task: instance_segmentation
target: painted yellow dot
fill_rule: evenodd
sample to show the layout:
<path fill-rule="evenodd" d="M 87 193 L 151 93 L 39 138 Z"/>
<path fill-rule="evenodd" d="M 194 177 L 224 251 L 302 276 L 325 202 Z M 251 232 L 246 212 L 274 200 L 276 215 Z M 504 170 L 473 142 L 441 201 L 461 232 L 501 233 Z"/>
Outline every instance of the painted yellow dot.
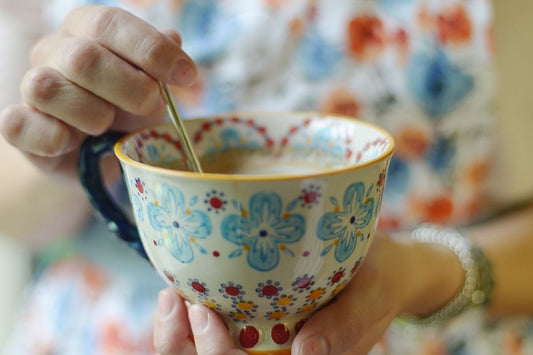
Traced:
<path fill-rule="evenodd" d="M 282 251 L 286 249 L 286 246 L 284 244 L 280 244 L 279 247 L 280 250 Z"/>
<path fill-rule="evenodd" d="M 357 232 L 357 237 L 360 237 L 361 233 L 361 232 L 359 229 Z"/>
<path fill-rule="evenodd" d="M 312 291 L 309 295 L 309 300 L 315 300 L 322 296 L 324 292 L 324 289 L 320 288 L 317 289 Z"/>
<path fill-rule="evenodd" d="M 242 210 L 241 212 L 241 216 L 243 217 L 247 217 L 248 215 L 248 211 L 246 210 Z"/>
<path fill-rule="evenodd" d="M 206 300 L 202 303 L 207 307 L 212 309 L 216 309 L 217 307 L 217 306 L 214 302 Z"/>
<path fill-rule="evenodd" d="M 282 216 L 284 219 L 288 219 L 290 217 L 290 213 L 286 212 L 284 212 Z"/>
<path fill-rule="evenodd" d="M 333 294 L 336 295 L 341 292 L 344 287 L 345 287 L 345 283 L 342 283 L 340 284 L 334 289 Z"/>
<path fill-rule="evenodd" d="M 367 204 L 369 203 L 370 199 L 369 197 L 366 197 L 364 203 Z"/>
<path fill-rule="evenodd" d="M 243 248 L 246 252 L 247 251 L 250 249 L 250 246 L 248 245 L 244 245 Z"/>
<path fill-rule="evenodd" d="M 333 243 L 334 245 L 338 245 L 339 241 L 338 239 L 335 239 Z"/>
<path fill-rule="evenodd" d="M 188 213 L 188 215 L 191 214 L 191 210 L 187 208 L 185 211 L 187 215 Z"/>
<path fill-rule="evenodd" d="M 301 312 L 306 312 L 312 310 L 315 306 L 315 304 L 313 303 L 307 305 L 302 307 L 300 311 Z"/>
<path fill-rule="evenodd" d="M 335 206 L 334 208 L 334 212 L 338 212 L 340 209 L 340 207 L 339 206 Z"/>
<path fill-rule="evenodd" d="M 159 201 L 155 200 L 154 203 L 155 206 L 159 206 Z"/>
<path fill-rule="evenodd" d="M 234 318 L 241 320 L 245 320 L 249 317 L 244 313 L 242 313 L 238 312 L 240 313 L 236 313 L 232 316 L 234 316 Z"/>
<path fill-rule="evenodd" d="M 195 238 L 193 237 L 188 238 L 190 239 L 191 243 L 195 243 Z"/>
<path fill-rule="evenodd" d="M 237 307 L 242 310 L 247 311 L 251 310 L 253 307 L 253 303 L 242 301 L 244 302 L 241 302 L 237 303 Z"/>
<path fill-rule="evenodd" d="M 282 298 L 278 299 L 277 304 L 280 306 L 285 306 L 289 305 L 292 301 L 292 297 L 288 296 L 284 296 L 286 297 L 280 297 Z"/>
<path fill-rule="evenodd" d="M 164 234 L 164 238 L 167 239 L 169 238 L 169 235 L 166 231 Z"/>
<path fill-rule="evenodd" d="M 277 311 L 279 312 L 274 312 L 270 314 L 269 313 L 269 318 L 272 319 L 280 319 L 284 317 L 286 315 L 285 312 L 281 311 Z"/>

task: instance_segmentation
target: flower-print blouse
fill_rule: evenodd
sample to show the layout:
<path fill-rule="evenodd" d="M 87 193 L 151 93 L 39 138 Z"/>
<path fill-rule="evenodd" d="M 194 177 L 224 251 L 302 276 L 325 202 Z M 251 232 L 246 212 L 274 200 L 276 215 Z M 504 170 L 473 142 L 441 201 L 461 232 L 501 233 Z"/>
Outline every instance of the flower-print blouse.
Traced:
<path fill-rule="evenodd" d="M 97 3 L 123 7 L 160 28 L 175 27 L 182 36 L 184 50 L 199 64 L 199 80 L 190 88 L 172 88 L 184 117 L 240 110 L 299 110 L 338 113 L 378 124 L 392 133 L 396 143 L 396 150 L 390 168 L 380 220 L 383 229 L 409 228 L 421 222 L 460 225 L 476 220 L 487 213 L 488 182 L 494 146 L 493 33 L 492 7 L 488 0 L 140 0 L 98 0 Z M 533 351 L 530 321 L 505 323 L 484 321 L 481 315 L 471 312 L 457 319 L 446 329 L 422 331 L 402 324 L 393 326 L 372 352 L 396 354 L 510 354 Z M 81 5 L 90 0 L 53 0 L 47 12 L 53 23 L 58 24 L 72 7 Z M 99 350 L 107 337 L 94 335 L 94 347 Z M 93 319 L 100 329 L 107 329 L 104 316 L 100 321 Z M 129 315 L 124 313 L 117 324 L 127 324 Z"/>

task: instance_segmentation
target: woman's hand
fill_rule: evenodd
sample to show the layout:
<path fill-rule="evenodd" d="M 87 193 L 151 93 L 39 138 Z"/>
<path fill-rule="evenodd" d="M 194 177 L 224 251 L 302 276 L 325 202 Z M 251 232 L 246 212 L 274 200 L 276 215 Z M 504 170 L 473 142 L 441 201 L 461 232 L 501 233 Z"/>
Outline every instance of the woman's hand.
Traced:
<path fill-rule="evenodd" d="M 457 257 L 448 249 L 439 245 L 416 243 L 405 237 L 392 238 L 386 235 L 376 235 L 368 255 L 358 272 L 348 285 L 335 300 L 312 316 L 297 335 L 292 346 L 292 354 L 298 355 L 327 354 L 366 354 L 381 337 L 392 321 L 397 315 L 408 313 L 422 316 L 430 314 L 448 302 L 458 291 L 462 284 L 464 275 Z M 161 292 L 158 314 L 156 318 L 154 337 L 156 349 L 162 354 L 223 354 L 246 354 L 236 349 L 226 328 L 215 312 L 204 307 L 196 305 L 190 307 L 188 313 L 182 299 L 169 288 Z"/>
<path fill-rule="evenodd" d="M 199 305 L 192 305 L 187 308 L 184 301 L 175 291 L 173 286 L 160 291 L 157 312 L 154 325 L 154 345 L 159 355 L 194 355 L 198 354 L 205 355 L 246 355 L 245 352 L 236 348 L 230 335 L 222 320 L 214 311 Z"/>
<path fill-rule="evenodd" d="M 45 37 L 34 46 L 30 56 L 31 67 L 21 83 L 22 103 L 8 107 L 0 113 L 0 131 L 7 141 L 22 151 L 40 168 L 64 176 L 74 177 L 77 150 L 84 136 L 100 134 L 111 128 L 129 130 L 163 118 L 164 109 L 158 81 L 181 86 L 189 85 L 195 80 L 196 70 L 194 63 L 180 48 L 180 36 L 175 32 L 163 33 L 126 11 L 116 8 L 90 5 L 78 8 L 71 12 L 57 31 Z"/>

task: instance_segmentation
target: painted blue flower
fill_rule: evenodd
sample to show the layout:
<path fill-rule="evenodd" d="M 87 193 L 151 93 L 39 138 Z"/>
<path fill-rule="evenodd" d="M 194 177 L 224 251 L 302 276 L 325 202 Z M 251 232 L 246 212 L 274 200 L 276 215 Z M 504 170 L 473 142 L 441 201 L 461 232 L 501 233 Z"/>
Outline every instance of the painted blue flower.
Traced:
<path fill-rule="evenodd" d="M 154 229 L 168 234 L 168 248 L 173 257 L 183 263 L 190 263 L 194 258 L 193 243 L 198 239 L 206 239 L 211 233 L 211 223 L 206 213 L 199 210 L 193 210 L 187 208 L 183 194 L 178 188 L 165 184 L 161 185 L 161 199 L 157 202 L 150 202 L 147 207 L 147 213 L 150 223 Z M 200 246 L 196 245 L 200 252 L 205 254 L 207 251 Z"/>
<path fill-rule="evenodd" d="M 308 78 L 314 80 L 320 79 L 329 75 L 333 71 L 335 66 L 341 58 L 341 51 L 336 47 L 326 41 L 315 28 L 311 28 L 305 35 L 300 45 L 298 53 L 302 69 Z"/>
<path fill-rule="evenodd" d="M 234 252 L 229 257 L 236 257 L 241 255 L 243 249 L 247 251 L 247 261 L 252 268 L 261 271 L 270 271 L 278 265 L 280 258 L 280 248 L 292 254 L 284 245 L 300 241 L 305 232 L 305 219 L 299 214 L 282 214 L 282 205 L 280 196 L 274 193 L 256 193 L 249 200 L 249 214 L 230 215 L 223 220 L 221 228 L 223 238 L 241 247 Z"/>
<path fill-rule="evenodd" d="M 439 118 L 455 109 L 461 102 L 472 90 L 474 86 L 474 79 L 470 74 L 466 73 L 449 61 L 447 55 L 439 48 L 435 46 L 433 50 L 419 52 L 413 56 L 409 64 L 407 75 L 408 75 L 408 86 L 410 91 L 414 96 L 418 103 L 428 115 L 435 118 Z"/>
<path fill-rule="evenodd" d="M 374 209 L 374 197 L 370 198 L 365 192 L 365 187 L 363 182 L 358 182 L 350 185 L 346 190 L 343 199 L 343 209 L 339 211 L 326 213 L 319 221 L 317 229 L 317 235 L 319 239 L 326 241 L 334 240 L 336 242 L 324 249 L 321 255 L 325 255 L 335 244 L 335 257 L 337 261 L 342 262 L 349 258 L 352 254 L 357 244 L 357 238 L 364 239 L 364 234 L 360 231 L 368 225 L 372 217 Z"/>

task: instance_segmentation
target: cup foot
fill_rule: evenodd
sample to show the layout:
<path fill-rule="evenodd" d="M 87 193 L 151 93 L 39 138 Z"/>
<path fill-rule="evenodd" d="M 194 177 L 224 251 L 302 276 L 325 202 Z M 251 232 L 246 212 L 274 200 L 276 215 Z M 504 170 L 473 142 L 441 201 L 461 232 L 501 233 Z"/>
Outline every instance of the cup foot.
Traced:
<path fill-rule="evenodd" d="M 244 350 L 250 355 L 291 355 L 291 349 L 289 348 L 287 349 L 267 350 Z"/>

